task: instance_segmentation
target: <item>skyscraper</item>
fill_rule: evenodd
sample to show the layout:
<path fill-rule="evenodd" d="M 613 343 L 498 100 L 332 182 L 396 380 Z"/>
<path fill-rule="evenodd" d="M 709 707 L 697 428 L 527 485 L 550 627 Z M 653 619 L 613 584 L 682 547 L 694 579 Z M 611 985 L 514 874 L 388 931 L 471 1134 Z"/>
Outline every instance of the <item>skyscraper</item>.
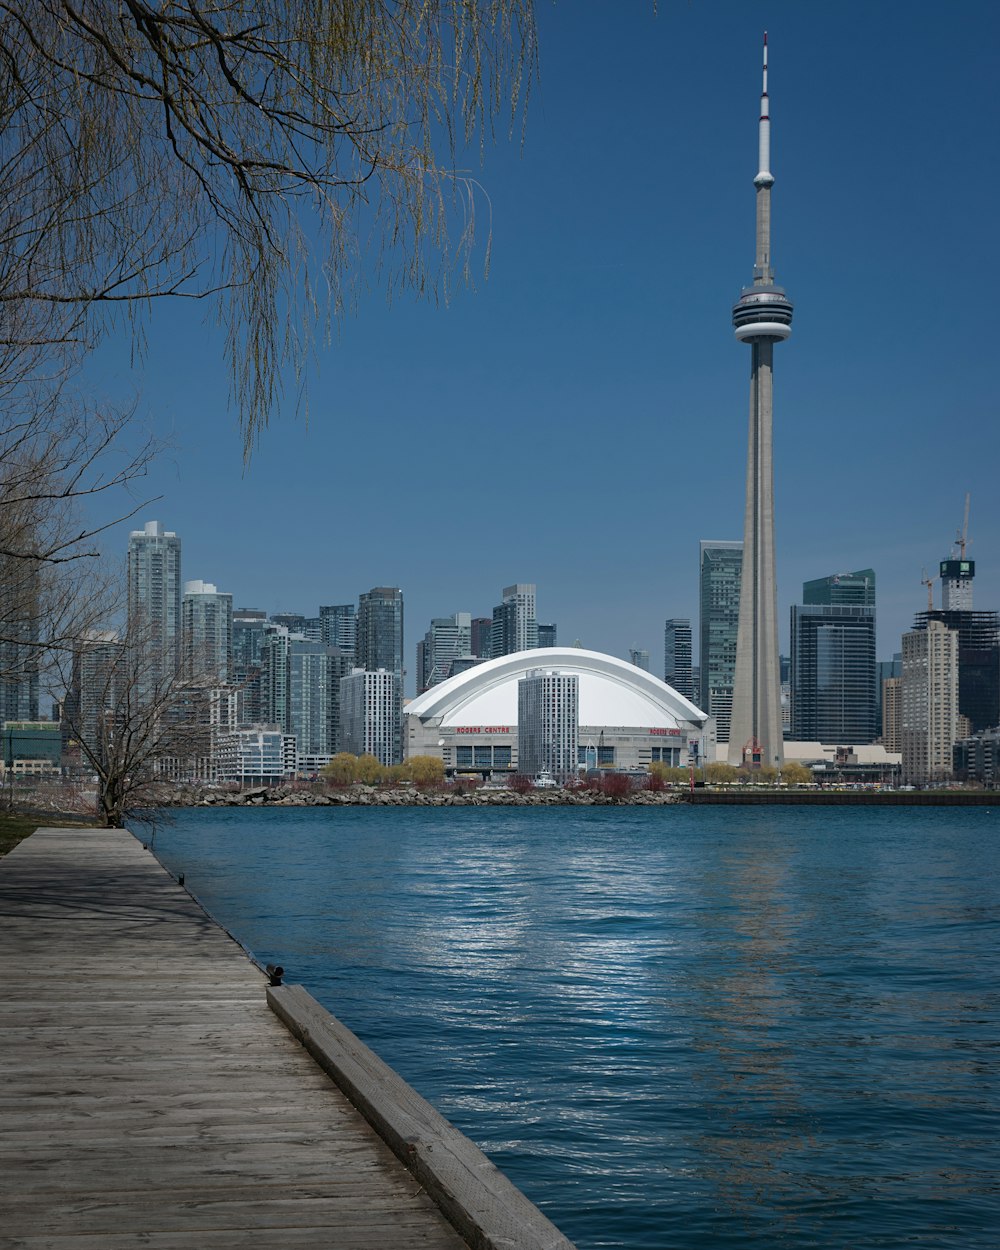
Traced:
<path fill-rule="evenodd" d="M 493 658 L 538 647 L 538 629 L 536 611 L 536 585 L 519 583 L 503 588 L 501 604 L 494 608 L 491 641 L 491 654 Z"/>
<path fill-rule="evenodd" d="M 802 741 L 817 741 L 834 746 L 872 743 L 877 733 L 876 708 L 875 607 L 858 605 L 805 604 L 791 607 L 791 738 Z"/>
<path fill-rule="evenodd" d="M 402 762 L 403 629 L 403 599 L 401 590 L 394 587 L 376 587 L 359 596 L 356 647 L 356 666 L 369 672 L 384 670 L 392 675 L 394 681 L 391 686 L 396 700 L 396 708 L 390 757 L 382 760 L 386 764 Z M 382 700 L 388 687 L 383 683 L 378 685 L 378 700 Z"/>
<path fill-rule="evenodd" d="M 915 629 L 902 636 L 901 719 L 902 776 L 907 782 L 924 783 L 949 778 L 953 770 L 952 748 L 958 737 L 959 702 L 958 667 L 959 638 L 956 630 L 948 628 L 940 619 L 930 619 L 923 628 Z"/>
<path fill-rule="evenodd" d="M 181 541 L 176 533 L 165 531 L 160 521 L 150 521 L 141 530 L 130 532 L 127 562 L 129 642 L 131 647 L 141 649 L 142 658 L 137 692 L 141 702 L 162 682 L 172 680 L 178 671 L 180 660 L 181 606 Z"/>
<path fill-rule="evenodd" d="M 803 583 L 803 604 L 791 608 L 791 738 L 840 745 L 866 744 L 874 741 L 878 730 L 878 697 L 876 655 L 875 573 L 870 568 L 856 572 L 840 573 Z"/>
<path fill-rule="evenodd" d="M 338 647 L 344 652 L 354 653 L 356 648 L 357 626 L 357 616 L 355 604 L 339 604 L 337 605 L 320 605 L 319 610 L 319 617 L 321 624 L 321 638 L 325 645 Z"/>
<path fill-rule="evenodd" d="M 736 338 L 751 345 L 751 375 L 743 567 L 729 753 L 730 763 L 780 764 L 783 758 L 778 657 L 777 604 L 774 544 L 772 430 L 773 401 L 772 388 L 774 343 L 790 336 L 793 307 L 782 288 L 775 285 L 770 246 L 771 191 L 769 109 L 767 82 L 767 38 L 764 34 L 763 81 L 759 127 L 759 169 L 754 181 L 756 192 L 756 254 L 752 287 L 744 289 L 732 312 Z"/>
<path fill-rule="evenodd" d="M 664 681 L 679 693 L 693 702 L 701 697 L 700 692 L 695 692 L 692 667 L 692 633 L 690 620 L 686 618 L 671 618 L 666 620 L 664 631 Z"/>
<path fill-rule="evenodd" d="M 471 613 L 458 612 L 447 618 L 433 618 L 424 639 L 417 646 L 417 690 L 418 694 L 450 677 L 453 662 L 458 658 L 471 656 Z"/>
<path fill-rule="evenodd" d="M 208 677 L 227 684 L 232 675 L 233 629 L 232 594 L 217 591 L 216 585 L 199 580 L 185 581 L 182 603 L 183 641 L 183 674 L 186 679 Z"/>
<path fill-rule="evenodd" d="M 518 768 L 521 773 L 533 775 L 545 770 L 557 779 L 576 773 L 578 759 L 579 699 L 579 676 L 553 670 L 537 669 L 529 672 L 518 681 Z"/>
<path fill-rule="evenodd" d="M 876 579 L 873 569 L 865 569 L 859 571 L 833 574 L 827 577 L 805 582 L 803 586 L 803 604 L 808 605 L 866 606 L 874 608 L 876 601 Z"/>
<path fill-rule="evenodd" d="M 741 593 L 743 554 L 743 543 L 736 541 L 713 541 L 701 540 L 700 548 L 700 708 L 715 719 L 717 741 L 729 742 Z"/>

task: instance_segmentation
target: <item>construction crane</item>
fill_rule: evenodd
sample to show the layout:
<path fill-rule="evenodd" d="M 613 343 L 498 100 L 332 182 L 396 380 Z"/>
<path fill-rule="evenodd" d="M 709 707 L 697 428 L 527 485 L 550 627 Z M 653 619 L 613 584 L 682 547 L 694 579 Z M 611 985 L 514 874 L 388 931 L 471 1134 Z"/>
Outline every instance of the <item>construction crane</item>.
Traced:
<path fill-rule="evenodd" d="M 965 498 L 964 520 L 962 530 L 956 535 L 956 541 L 959 551 L 959 559 L 963 561 L 965 560 L 966 547 L 968 543 L 968 530 L 970 506 L 970 493 L 967 492 Z"/>
<path fill-rule="evenodd" d="M 926 577 L 926 567 L 922 571 L 921 583 L 927 587 L 928 593 L 928 603 L 927 608 L 929 612 L 933 611 L 933 587 L 934 579 Z"/>

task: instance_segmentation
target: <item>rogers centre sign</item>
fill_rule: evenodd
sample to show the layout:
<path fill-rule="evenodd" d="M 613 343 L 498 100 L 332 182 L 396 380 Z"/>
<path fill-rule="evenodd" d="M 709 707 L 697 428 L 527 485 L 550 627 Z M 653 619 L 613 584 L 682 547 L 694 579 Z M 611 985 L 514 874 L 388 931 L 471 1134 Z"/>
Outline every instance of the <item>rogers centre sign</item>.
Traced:
<path fill-rule="evenodd" d="M 681 731 L 675 728 L 673 729 L 652 727 L 649 731 L 650 735 L 659 736 L 681 736 Z"/>
<path fill-rule="evenodd" d="M 455 734 L 474 734 L 478 735 L 501 734 L 508 734 L 513 731 L 507 726 L 456 726 L 454 730 Z"/>

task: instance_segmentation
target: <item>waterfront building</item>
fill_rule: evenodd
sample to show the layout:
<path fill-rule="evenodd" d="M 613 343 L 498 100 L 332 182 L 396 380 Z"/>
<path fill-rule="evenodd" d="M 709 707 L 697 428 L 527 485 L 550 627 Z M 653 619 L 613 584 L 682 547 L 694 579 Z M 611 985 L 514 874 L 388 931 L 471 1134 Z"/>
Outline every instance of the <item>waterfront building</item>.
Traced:
<path fill-rule="evenodd" d="M 340 681 L 340 749 L 356 755 L 371 754 L 387 766 L 401 762 L 401 740 L 398 710 L 400 705 L 399 678 L 391 671 L 384 669 L 373 671 L 356 668 Z"/>
<path fill-rule="evenodd" d="M 553 779 L 563 780 L 576 773 L 578 766 L 579 678 L 577 673 L 563 673 L 557 669 L 539 668 L 528 672 L 518 680 L 518 714 L 517 719 L 518 763 L 520 771 L 532 776 L 546 771 Z"/>
<path fill-rule="evenodd" d="M 282 781 L 289 772 L 288 763 L 289 749 L 288 736 L 283 734 L 279 727 L 272 725 L 241 726 L 220 736 L 216 745 L 215 775 L 219 782 L 241 785 L 273 785 Z"/>
<path fill-rule="evenodd" d="M 664 681 L 685 698 L 692 701 L 696 698 L 692 661 L 692 634 L 690 618 L 670 618 L 665 621 L 664 634 Z"/>
<path fill-rule="evenodd" d="M 55 722 L 37 721 L 5 720 L 2 729 L 2 759 L 5 772 L 9 771 L 16 777 L 48 777 L 59 776 L 61 769 L 62 741 L 59 724 Z"/>
<path fill-rule="evenodd" d="M 743 543 L 729 540 L 702 540 L 700 544 L 700 706 L 715 720 L 717 742 L 729 743 L 742 577 Z"/>
<path fill-rule="evenodd" d="M 770 241 L 772 175 L 770 171 L 770 136 L 767 46 L 765 34 L 758 153 L 758 172 L 754 180 L 756 200 L 756 248 L 753 285 L 744 289 L 732 312 L 736 339 L 751 346 L 751 379 L 744 543 L 738 636 L 733 686 L 729 750 L 729 763 L 780 765 L 783 757 L 778 662 L 777 594 L 775 568 L 772 441 L 773 398 L 772 389 L 774 345 L 790 336 L 793 309 L 783 289 L 775 284 Z"/>
<path fill-rule="evenodd" d="M 883 678 L 881 685 L 882 690 L 881 709 L 881 742 L 888 752 L 901 752 L 902 675 Z"/>
<path fill-rule="evenodd" d="M 327 762 L 335 750 L 330 737 L 332 715 L 330 705 L 331 688 L 329 652 L 322 642 L 312 641 L 301 636 L 289 635 L 287 670 L 288 677 L 287 720 L 284 731 L 295 736 L 298 756 Z M 309 772 L 317 770 L 310 766 Z"/>
<path fill-rule="evenodd" d="M 648 650 L 640 649 L 633 647 L 629 649 L 630 662 L 637 667 L 650 672 L 650 659 Z"/>
<path fill-rule="evenodd" d="M 1000 782 L 1000 726 L 985 732 L 964 738 L 955 744 L 953 755 L 954 772 L 957 780 L 975 782 L 993 790 Z"/>
<path fill-rule="evenodd" d="M 1000 613 L 989 610 L 930 609 L 917 614 L 914 624 L 916 630 L 925 629 L 930 621 L 938 621 L 958 635 L 958 649 L 959 713 L 968 718 L 973 735 L 1000 725 Z"/>
<path fill-rule="evenodd" d="M 876 709 L 876 632 L 875 609 L 850 598 L 845 606 L 835 598 L 837 587 L 830 584 L 831 578 L 804 585 L 804 598 L 816 586 L 833 593 L 824 595 L 825 600 L 791 607 L 791 738 L 837 744 L 865 744 L 873 742 L 877 732 Z"/>
<path fill-rule="evenodd" d="M 536 585 L 518 583 L 502 589 L 502 602 L 494 608 L 491 638 L 491 657 L 495 658 L 538 647 L 538 628 L 536 612 Z"/>
<path fill-rule="evenodd" d="M 182 624 L 183 634 L 182 671 L 185 679 L 209 677 L 220 683 L 229 683 L 233 670 L 233 619 L 232 594 L 219 591 L 214 584 L 199 580 L 185 581 L 182 602 Z"/>
<path fill-rule="evenodd" d="M 165 530 L 159 521 L 149 521 L 142 530 L 130 532 L 127 561 L 129 646 L 135 656 L 137 694 L 140 702 L 146 702 L 163 684 L 173 682 L 180 664 L 181 616 L 181 541 L 176 533 Z"/>
<path fill-rule="evenodd" d="M 420 695 L 406 706 L 406 755 L 429 754 L 443 760 L 447 774 L 530 771 L 519 761 L 519 682 L 537 669 L 578 678 L 577 767 L 595 766 L 626 771 L 647 771 L 652 762 L 681 766 L 701 762 L 705 748 L 707 715 L 658 678 L 621 659 L 575 646 L 543 650 L 533 649 L 481 663 Z"/>
<path fill-rule="evenodd" d="M 903 635 L 902 643 L 901 714 L 901 744 L 903 777 L 909 784 L 926 784 L 948 779 L 953 775 L 953 745 L 962 736 L 959 732 L 959 639 L 957 631 L 949 628 L 940 619 L 929 619 L 926 624 Z"/>

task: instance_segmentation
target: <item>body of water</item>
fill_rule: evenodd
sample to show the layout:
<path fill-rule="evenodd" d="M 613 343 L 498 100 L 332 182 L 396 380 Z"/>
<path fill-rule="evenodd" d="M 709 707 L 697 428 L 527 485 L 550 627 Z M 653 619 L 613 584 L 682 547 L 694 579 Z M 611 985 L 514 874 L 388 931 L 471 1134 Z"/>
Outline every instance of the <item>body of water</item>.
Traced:
<path fill-rule="evenodd" d="M 1000 1241 L 998 1157 L 1000 1050 L 1000 809 L 627 808 L 564 809 L 412 808 L 229 809 L 184 811 L 156 833 L 155 853 L 260 960 L 279 962 L 474 1141 L 584 1250 L 714 1247 L 994 1249 Z"/>

